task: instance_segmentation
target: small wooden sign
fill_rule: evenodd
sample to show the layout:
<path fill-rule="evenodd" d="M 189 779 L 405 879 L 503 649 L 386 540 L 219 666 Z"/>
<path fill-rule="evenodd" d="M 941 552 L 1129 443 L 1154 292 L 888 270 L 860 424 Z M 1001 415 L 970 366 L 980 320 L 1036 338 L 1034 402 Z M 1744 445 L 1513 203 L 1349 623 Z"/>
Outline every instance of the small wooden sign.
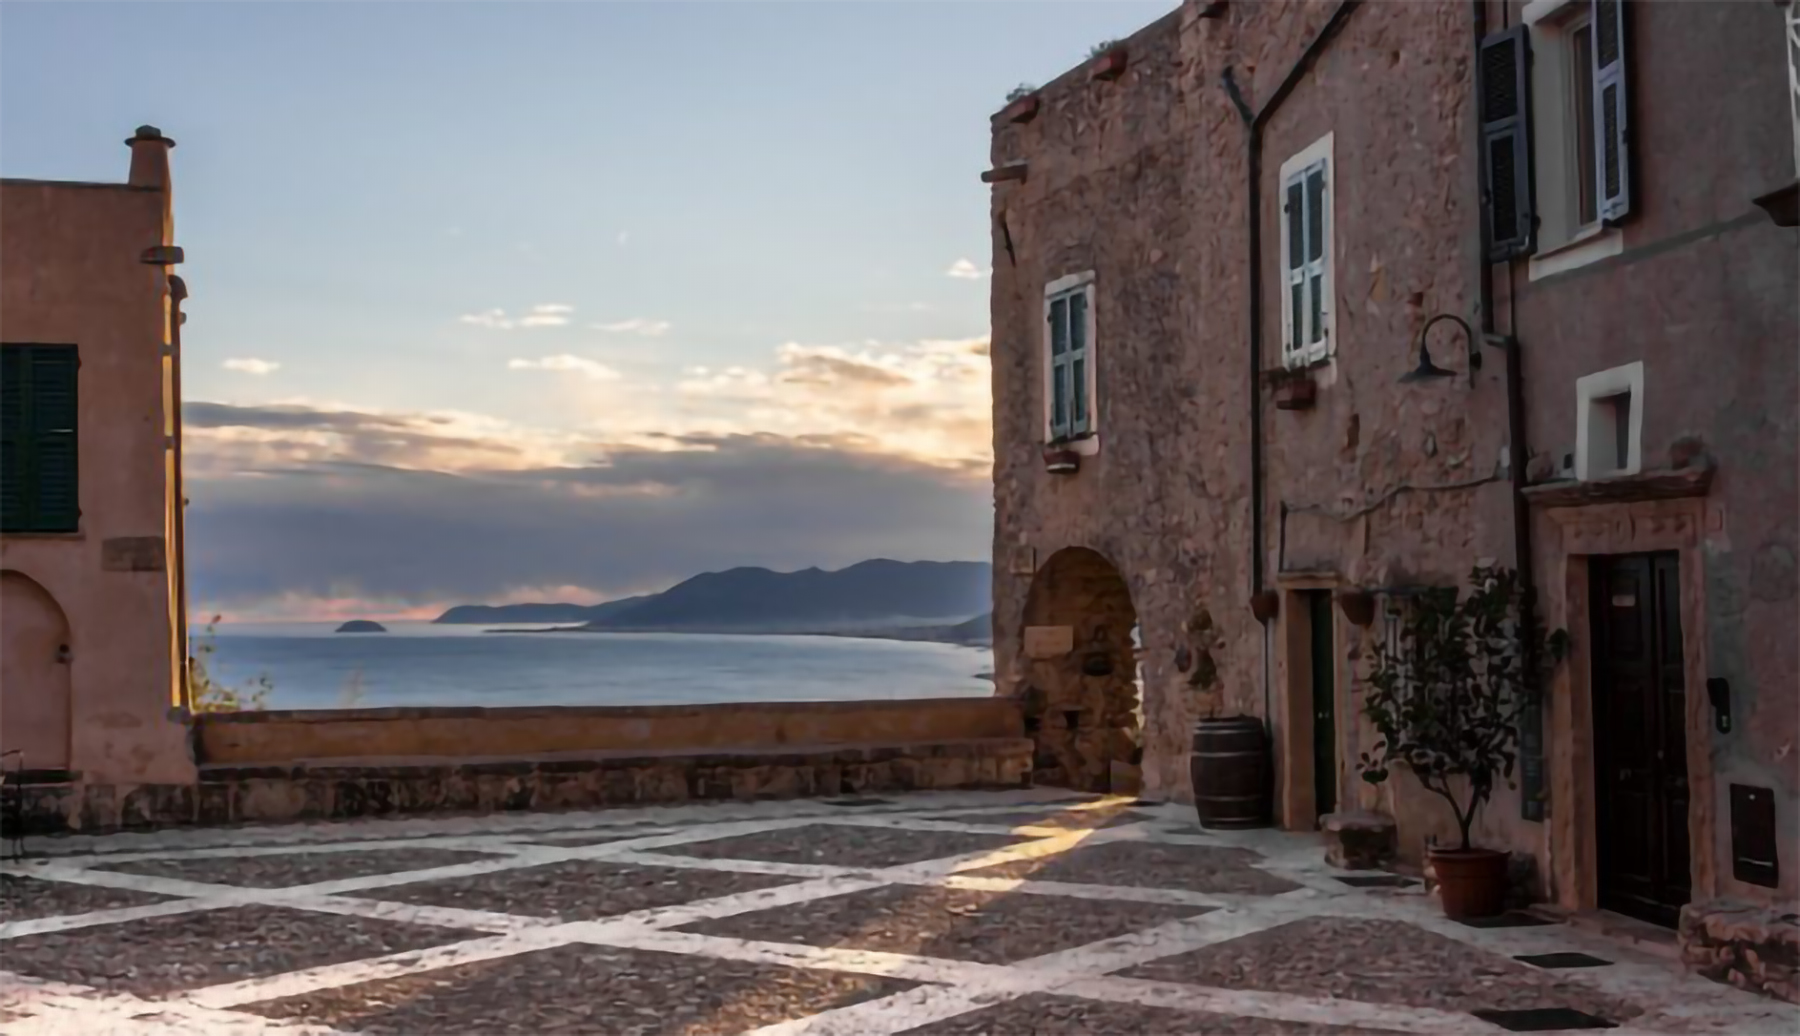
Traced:
<path fill-rule="evenodd" d="M 1027 626 L 1024 632 L 1024 646 L 1027 657 L 1034 659 L 1047 659 L 1060 657 L 1069 654 L 1073 649 L 1074 640 L 1072 626 Z"/>

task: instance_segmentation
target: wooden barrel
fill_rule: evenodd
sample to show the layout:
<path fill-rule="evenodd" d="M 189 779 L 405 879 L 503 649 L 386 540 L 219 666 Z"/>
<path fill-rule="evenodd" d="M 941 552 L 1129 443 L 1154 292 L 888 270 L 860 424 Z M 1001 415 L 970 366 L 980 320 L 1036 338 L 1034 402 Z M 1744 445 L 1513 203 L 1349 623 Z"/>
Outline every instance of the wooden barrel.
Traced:
<path fill-rule="evenodd" d="M 1265 827 L 1270 825 L 1270 765 L 1267 739 L 1260 718 L 1242 716 L 1200 720 L 1194 731 L 1190 767 L 1200 826 L 1215 829 L 1241 829 Z"/>

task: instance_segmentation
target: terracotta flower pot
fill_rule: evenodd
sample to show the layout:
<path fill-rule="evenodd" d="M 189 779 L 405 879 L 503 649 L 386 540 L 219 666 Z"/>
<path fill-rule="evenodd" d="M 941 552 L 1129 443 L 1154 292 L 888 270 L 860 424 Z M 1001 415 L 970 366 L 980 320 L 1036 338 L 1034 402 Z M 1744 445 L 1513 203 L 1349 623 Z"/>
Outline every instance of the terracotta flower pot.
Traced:
<path fill-rule="evenodd" d="M 1266 624 L 1277 615 L 1279 597 L 1275 591 L 1266 590 L 1251 596 L 1250 605 L 1253 615 L 1260 623 Z"/>
<path fill-rule="evenodd" d="M 1317 395 L 1317 384 L 1310 376 L 1299 376 L 1286 379 L 1276 384 L 1274 388 L 1274 395 L 1277 408 L 1283 410 L 1308 410 L 1315 406 Z"/>
<path fill-rule="evenodd" d="M 1125 70 L 1128 62 L 1128 53 L 1124 47 L 1114 47 L 1103 54 L 1093 62 L 1091 76 L 1095 80 L 1114 80 L 1120 77 Z"/>
<path fill-rule="evenodd" d="M 1367 627 L 1372 623 L 1375 612 L 1375 600 L 1373 595 L 1360 589 L 1340 591 L 1337 595 L 1337 601 L 1342 612 L 1350 622 L 1360 627 Z"/>
<path fill-rule="evenodd" d="M 1428 855 L 1437 878 L 1440 898 L 1445 916 L 1452 919 L 1465 919 L 1497 916 L 1504 911 L 1508 876 L 1508 853 L 1486 849 L 1450 850 L 1433 848 Z"/>
<path fill-rule="evenodd" d="M 1046 471 L 1056 474 L 1071 474 L 1079 471 L 1080 455 L 1073 449 L 1058 447 L 1047 447 L 1043 454 Z"/>

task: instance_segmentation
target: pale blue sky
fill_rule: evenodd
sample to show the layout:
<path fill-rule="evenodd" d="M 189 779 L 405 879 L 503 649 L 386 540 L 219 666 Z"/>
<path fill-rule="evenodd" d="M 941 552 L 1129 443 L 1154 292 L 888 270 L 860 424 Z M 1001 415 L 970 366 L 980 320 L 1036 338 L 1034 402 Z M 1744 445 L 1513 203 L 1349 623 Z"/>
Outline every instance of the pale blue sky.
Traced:
<path fill-rule="evenodd" d="M 189 258 L 188 399 L 248 406 L 286 404 L 390 415 L 461 414 L 460 434 L 538 443 L 533 460 L 550 464 L 656 429 L 687 433 L 878 434 L 881 419 L 848 415 L 795 418 L 794 364 L 849 356 L 935 392 L 920 370 L 943 368 L 918 342 L 977 339 L 987 333 L 987 280 L 945 275 L 957 259 L 988 265 L 988 117 L 1020 81 L 1043 82 L 1082 60 L 1095 42 L 1128 34 L 1174 7 L 1174 2 L 665 3 L 6 3 L 0 14 L 0 170 L 9 176 L 118 180 L 127 166 L 122 139 L 141 122 L 173 135 L 178 237 Z M 460 472 L 486 466 L 440 449 L 438 461 L 386 458 L 400 468 Z M 326 456 L 281 455 L 287 461 L 371 461 L 346 437 Z M 986 543 L 946 530 L 943 556 L 977 556 Z M 280 365 L 262 374 L 224 369 L 229 359 Z M 536 306 L 564 306 L 539 325 L 517 326 Z M 511 328 L 459 321 L 497 309 Z M 565 582 L 605 594 L 596 578 Z M 712 388 L 695 383 L 743 367 Z M 427 591 L 380 590 L 397 601 Z M 634 320 L 637 331 L 596 329 Z"/>

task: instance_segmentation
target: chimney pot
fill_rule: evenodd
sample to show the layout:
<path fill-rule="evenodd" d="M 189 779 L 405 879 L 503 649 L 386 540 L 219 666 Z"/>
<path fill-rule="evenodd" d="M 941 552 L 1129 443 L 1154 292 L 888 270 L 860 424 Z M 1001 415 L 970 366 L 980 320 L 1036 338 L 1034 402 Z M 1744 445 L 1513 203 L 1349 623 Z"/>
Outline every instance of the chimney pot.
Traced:
<path fill-rule="evenodd" d="M 167 190 L 170 183 L 168 152 L 175 144 L 174 140 L 164 136 L 158 128 L 147 124 L 137 128 L 133 136 L 124 142 L 131 148 L 132 154 L 128 182 L 133 186 L 157 188 Z"/>

